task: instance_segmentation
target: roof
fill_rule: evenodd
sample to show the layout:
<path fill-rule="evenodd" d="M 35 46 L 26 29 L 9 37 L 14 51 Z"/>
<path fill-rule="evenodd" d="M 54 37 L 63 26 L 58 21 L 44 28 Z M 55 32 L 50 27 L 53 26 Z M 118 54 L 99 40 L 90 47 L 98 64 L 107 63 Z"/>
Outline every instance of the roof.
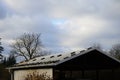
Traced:
<path fill-rule="evenodd" d="M 98 51 L 102 54 L 103 54 L 116 61 L 119 63 L 120 63 L 120 61 L 115 58 L 112 57 L 106 53 L 98 49 L 90 47 L 91 48 L 89 48 L 85 50 L 80 51 L 70 52 L 62 54 L 54 54 L 45 56 L 37 57 L 28 61 L 25 61 L 17 64 L 12 67 L 9 68 L 12 69 L 24 68 L 33 67 L 42 67 L 51 66 L 55 66 L 70 60 L 82 55 L 86 54 L 92 51 Z"/>

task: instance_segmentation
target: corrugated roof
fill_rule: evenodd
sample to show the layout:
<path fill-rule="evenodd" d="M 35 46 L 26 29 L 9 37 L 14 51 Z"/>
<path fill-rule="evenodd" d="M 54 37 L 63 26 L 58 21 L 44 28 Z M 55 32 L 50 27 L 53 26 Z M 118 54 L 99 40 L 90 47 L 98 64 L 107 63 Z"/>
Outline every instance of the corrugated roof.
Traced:
<path fill-rule="evenodd" d="M 71 57 L 80 53 L 80 51 L 74 51 L 76 52 L 72 52 L 57 54 L 53 54 L 45 56 L 38 57 L 30 60 L 29 61 L 25 61 L 17 64 L 14 66 L 19 66 L 30 65 L 34 65 L 38 64 L 46 66 L 44 65 L 52 65 L 59 62 L 63 60 Z"/>
<path fill-rule="evenodd" d="M 19 63 L 13 66 L 26 66 L 27 65 L 28 66 L 33 65 L 46 66 L 50 65 L 49 66 L 51 65 L 55 65 L 64 61 L 78 55 L 79 53 L 80 55 L 92 50 L 94 49 L 91 47 L 85 50 L 80 50 L 72 52 L 63 53 L 59 54 L 61 53 L 57 54 L 53 54 L 45 56 L 37 57 L 28 61 L 24 61 Z"/>

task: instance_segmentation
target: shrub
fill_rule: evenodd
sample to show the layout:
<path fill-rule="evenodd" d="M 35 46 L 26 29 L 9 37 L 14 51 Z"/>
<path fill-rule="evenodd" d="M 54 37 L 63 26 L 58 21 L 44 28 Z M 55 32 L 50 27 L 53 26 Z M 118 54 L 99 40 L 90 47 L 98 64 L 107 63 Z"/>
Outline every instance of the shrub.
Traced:
<path fill-rule="evenodd" d="M 25 80 L 52 80 L 52 79 L 48 74 L 47 76 L 47 72 L 45 73 L 40 74 L 37 72 L 32 72 L 34 73 L 30 73 L 26 75 Z"/>

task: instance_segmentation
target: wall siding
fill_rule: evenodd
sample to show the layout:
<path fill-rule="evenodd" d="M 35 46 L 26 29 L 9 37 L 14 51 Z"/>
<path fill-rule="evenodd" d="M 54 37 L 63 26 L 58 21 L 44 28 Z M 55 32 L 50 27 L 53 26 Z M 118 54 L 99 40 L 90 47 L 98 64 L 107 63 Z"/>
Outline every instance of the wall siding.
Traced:
<path fill-rule="evenodd" d="M 46 73 L 47 71 L 47 75 L 49 75 L 52 79 L 53 77 L 53 72 L 52 68 L 47 68 L 49 69 L 30 69 L 22 70 L 18 70 L 14 71 L 14 80 L 24 80 L 24 79 L 27 74 L 35 72 L 35 71 L 39 73 L 39 74 Z"/>

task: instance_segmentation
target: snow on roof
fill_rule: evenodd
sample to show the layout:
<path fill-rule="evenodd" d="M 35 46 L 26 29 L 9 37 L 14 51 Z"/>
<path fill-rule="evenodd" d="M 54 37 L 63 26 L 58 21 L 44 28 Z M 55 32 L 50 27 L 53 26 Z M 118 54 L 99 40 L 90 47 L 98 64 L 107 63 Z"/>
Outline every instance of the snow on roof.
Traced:
<path fill-rule="evenodd" d="M 21 66 L 30 65 L 34 65 L 39 64 L 41 66 L 53 65 L 64 60 L 74 56 L 78 54 L 81 54 L 89 50 L 94 49 L 90 47 L 91 48 L 86 49 L 88 50 L 83 50 L 79 51 L 81 50 L 78 51 L 70 52 L 58 54 L 53 54 L 45 56 L 37 57 L 32 59 L 28 61 L 21 62 L 13 66 Z"/>

